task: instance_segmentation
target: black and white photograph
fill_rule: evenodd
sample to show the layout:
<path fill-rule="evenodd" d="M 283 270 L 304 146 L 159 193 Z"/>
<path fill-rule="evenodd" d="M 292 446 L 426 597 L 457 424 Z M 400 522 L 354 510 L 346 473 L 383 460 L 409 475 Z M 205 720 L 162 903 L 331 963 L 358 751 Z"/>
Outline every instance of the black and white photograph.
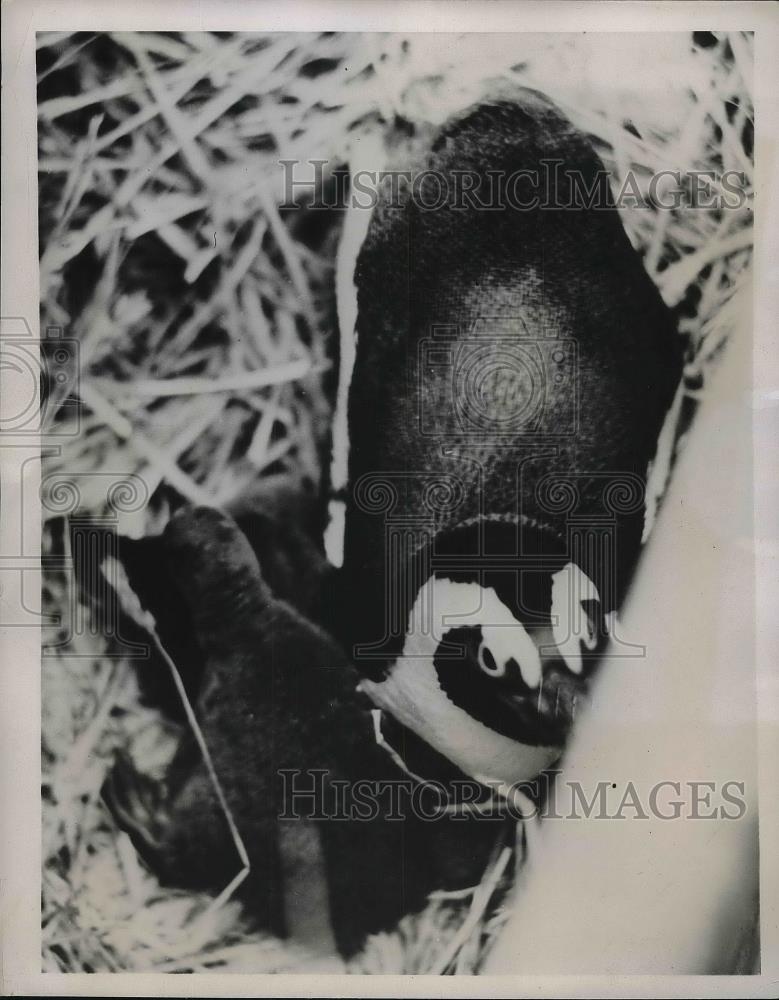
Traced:
<path fill-rule="evenodd" d="M 259 3 L 241 27 L 235 17 L 132 18 L 64 17 L 26 27 L 36 119 L 13 133 L 4 106 L 4 143 L 23 142 L 27 190 L 3 177 L 7 212 L 27 211 L 35 260 L 9 260 L 11 223 L 4 223 L 2 338 L 4 503 L 1 634 L 11 662 L 32 656 L 26 720 L 5 703 L 7 742 L 40 732 L 39 769 L 31 829 L 6 808 L 7 824 L 37 852 L 27 903 L 41 906 L 28 942 L 49 990 L 97 989 L 79 974 L 157 974 L 162 989 L 211 996 L 222 972 L 261 996 L 299 975 L 303 995 L 371 994 L 375 976 L 436 977 L 407 987 L 502 975 L 504 995 L 597 995 L 596 977 L 616 977 L 630 996 L 634 977 L 660 976 L 669 997 L 686 976 L 721 995 L 769 995 L 777 973 L 774 841 L 765 835 L 764 730 L 775 738 L 777 680 L 765 663 L 776 613 L 759 575 L 776 556 L 777 469 L 764 464 L 777 397 L 777 358 L 758 353 L 756 288 L 776 266 L 758 255 L 777 136 L 775 94 L 756 82 L 756 51 L 778 26 L 760 14 L 723 29 L 707 3 L 696 26 L 629 27 L 624 7 L 650 18 L 656 5 L 579 5 L 614 9 L 614 27 L 582 28 L 564 5 L 486 5 L 484 26 L 457 26 L 468 5 L 363 6 L 367 27 L 324 4 L 308 28 Z M 15 308 L 15 284 L 31 281 L 36 309 Z M 522 977 L 570 977 L 537 993 Z"/>

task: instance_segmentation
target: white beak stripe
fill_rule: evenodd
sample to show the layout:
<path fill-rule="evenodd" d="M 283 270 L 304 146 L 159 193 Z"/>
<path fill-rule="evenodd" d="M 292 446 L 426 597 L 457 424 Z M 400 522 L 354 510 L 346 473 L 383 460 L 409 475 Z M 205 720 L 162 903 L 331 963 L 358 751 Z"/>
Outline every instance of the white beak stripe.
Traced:
<path fill-rule="evenodd" d="M 575 674 L 580 674 L 583 668 L 581 643 L 589 650 L 593 650 L 597 642 L 594 625 L 584 609 L 583 602 L 593 600 L 600 602 L 599 594 L 594 584 L 575 563 L 568 563 L 564 568 L 553 575 L 552 582 L 552 624 L 555 643 L 568 668 Z"/>

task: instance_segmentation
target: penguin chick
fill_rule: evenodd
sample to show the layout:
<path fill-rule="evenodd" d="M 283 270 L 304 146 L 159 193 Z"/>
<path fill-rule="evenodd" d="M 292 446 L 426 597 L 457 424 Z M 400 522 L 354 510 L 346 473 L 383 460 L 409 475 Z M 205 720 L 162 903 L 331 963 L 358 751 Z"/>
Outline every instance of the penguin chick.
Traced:
<path fill-rule="evenodd" d="M 169 600 L 184 607 L 202 663 L 202 675 L 195 703 L 197 719 L 234 828 L 246 850 L 250 871 L 236 892 L 255 923 L 280 935 L 325 927 L 344 956 L 356 953 L 367 934 L 392 927 L 405 914 L 421 907 L 430 890 L 478 881 L 495 838 L 495 823 L 478 827 L 444 815 L 436 824 L 392 814 L 392 800 L 377 796 L 375 810 L 367 815 L 354 811 L 355 782 L 385 790 L 407 778 L 376 741 L 370 703 L 357 692 L 358 677 L 335 640 L 270 591 L 246 536 L 228 516 L 207 508 L 183 509 L 173 518 L 155 550 L 170 589 L 164 600 L 145 598 L 156 621 L 164 620 Z M 191 732 L 183 740 L 161 786 L 138 774 L 127 758 L 119 758 L 102 793 L 119 826 L 128 833 L 141 856 L 164 884 L 220 893 L 242 869 L 230 820 Z M 311 893 L 319 913 L 306 913 L 306 896 Z M 326 904 L 315 884 L 326 886 Z"/>

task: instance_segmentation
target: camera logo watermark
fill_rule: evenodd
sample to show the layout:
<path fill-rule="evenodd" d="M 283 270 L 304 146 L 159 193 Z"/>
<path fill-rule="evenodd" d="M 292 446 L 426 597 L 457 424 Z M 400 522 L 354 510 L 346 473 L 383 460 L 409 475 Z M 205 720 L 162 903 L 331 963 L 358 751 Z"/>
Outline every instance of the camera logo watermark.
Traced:
<path fill-rule="evenodd" d="M 22 436 L 44 435 L 55 438 L 78 436 L 80 430 L 80 407 L 76 400 L 79 376 L 79 344 L 76 339 L 65 337 L 60 327 L 46 327 L 39 341 L 23 317 L 5 317 L 0 320 L 0 367 L 3 373 L 5 402 L 0 420 L 0 432 L 7 435 Z M 62 407 L 66 408 L 66 419 L 54 420 L 56 413 Z"/>
<path fill-rule="evenodd" d="M 520 314 L 507 317 L 485 317 L 477 320 L 466 332 L 451 324 L 433 324 L 430 336 L 420 341 L 418 351 L 419 391 L 419 424 L 422 435 L 501 436 L 567 437 L 575 433 L 577 421 L 577 343 L 571 338 L 532 336 Z M 554 409 L 554 420 L 550 419 L 550 407 Z"/>

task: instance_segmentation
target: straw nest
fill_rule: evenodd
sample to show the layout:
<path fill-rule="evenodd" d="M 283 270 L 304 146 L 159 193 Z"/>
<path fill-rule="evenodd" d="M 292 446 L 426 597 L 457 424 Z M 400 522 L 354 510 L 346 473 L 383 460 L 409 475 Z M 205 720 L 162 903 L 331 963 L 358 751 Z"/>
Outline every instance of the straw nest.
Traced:
<path fill-rule="evenodd" d="M 544 90 L 593 138 L 618 189 L 630 171 L 642 193 L 659 170 L 741 171 L 751 196 L 753 112 L 751 100 L 752 38 L 745 34 L 613 36 L 474 36 L 178 33 L 53 34 L 38 36 L 41 328 L 54 327 L 79 343 L 79 372 L 52 384 L 44 416 L 60 447 L 43 463 L 43 554 L 68 556 L 64 518 L 78 512 L 117 517 L 119 530 L 136 536 L 162 528 L 171 490 L 193 501 L 220 505 L 283 481 L 316 489 L 321 482 L 333 388 L 335 225 L 308 225 L 305 211 L 279 211 L 284 192 L 279 158 L 349 163 L 356 139 L 385 131 L 398 115 L 415 125 L 434 124 L 507 80 Z M 91 632 L 68 573 L 52 567 L 44 575 L 44 610 L 61 617 L 61 626 L 45 629 L 43 669 L 43 968 L 64 971 L 303 971 L 310 955 L 251 929 L 234 900 L 208 910 L 209 899 L 160 887 L 101 805 L 99 791 L 117 748 L 127 749 L 148 774 L 160 774 L 177 738 L 174 726 L 141 704 L 131 664 L 116 655 L 109 639 Z M 751 197 L 737 207 L 621 208 L 628 232 L 665 299 L 676 311 L 687 349 L 685 405 L 669 447 L 683 439 L 684 417 L 705 387 L 705 371 L 738 321 L 733 291 L 747 283 L 752 241 Z M 481 885 L 463 893 L 434 896 L 425 911 L 372 940 L 350 969 L 371 972 L 475 972 L 505 915 L 508 857 L 496 856 Z"/>

